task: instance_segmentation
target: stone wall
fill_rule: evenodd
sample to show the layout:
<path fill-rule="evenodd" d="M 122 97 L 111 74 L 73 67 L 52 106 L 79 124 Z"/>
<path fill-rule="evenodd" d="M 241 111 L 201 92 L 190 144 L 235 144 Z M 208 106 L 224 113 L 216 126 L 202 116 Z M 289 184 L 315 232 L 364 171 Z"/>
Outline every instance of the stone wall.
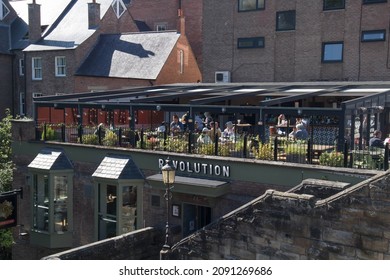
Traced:
<path fill-rule="evenodd" d="M 80 247 L 42 258 L 48 260 L 52 259 L 71 260 L 104 260 L 147 260 L 159 259 L 159 255 L 163 242 L 162 237 L 164 237 L 162 232 L 153 228 L 146 228 L 115 237 L 96 242 Z"/>
<path fill-rule="evenodd" d="M 262 196 L 225 216 L 196 233 L 184 239 L 173 247 L 173 258 L 178 259 L 331 259 L 390 259 L 390 177 L 388 172 L 351 186 L 320 181 L 299 186 L 286 192 L 281 192 L 269 190 Z"/>

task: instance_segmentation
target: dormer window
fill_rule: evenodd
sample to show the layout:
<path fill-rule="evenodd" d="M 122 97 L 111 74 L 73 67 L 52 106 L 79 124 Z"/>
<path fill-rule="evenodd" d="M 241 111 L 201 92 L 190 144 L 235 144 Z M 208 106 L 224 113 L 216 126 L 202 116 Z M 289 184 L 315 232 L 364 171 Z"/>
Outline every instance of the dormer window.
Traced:
<path fill-rule="evenodd" d="M 8 15 L 10 11 L 7 6 L 3 3 L 4 2 L 0 0 L 0 20 L 2 20 Z"/>
<path fill-rule="evenodd" d="M 111 5 L 118 19 L 119 18 L 120 18 L 126 10 L 126 7 L 122 0 L 114 0 Z"/>

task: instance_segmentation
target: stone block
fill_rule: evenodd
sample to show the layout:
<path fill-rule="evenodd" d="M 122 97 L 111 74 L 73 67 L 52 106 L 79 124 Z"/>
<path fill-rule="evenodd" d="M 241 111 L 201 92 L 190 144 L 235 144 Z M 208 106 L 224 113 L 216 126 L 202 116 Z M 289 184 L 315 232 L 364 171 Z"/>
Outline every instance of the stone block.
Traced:
<path fill-rule="evenodd" d="M 368 250 L 383 253 L 389 252 L 389 240 L 386 239 L 369 236 L 361 236 L 362 246 L 361 250 Z"/>
<path fill-rule="evenodd" d="M 324 228 L 323 230 L 322 239 L 325 241 L 333 242 L 333 243 L 346 245 L 353 246 L 356 244 L 356 240 L 357 236 L 352 232 L 347 231 L 337 230 L 330 228 Z"/>

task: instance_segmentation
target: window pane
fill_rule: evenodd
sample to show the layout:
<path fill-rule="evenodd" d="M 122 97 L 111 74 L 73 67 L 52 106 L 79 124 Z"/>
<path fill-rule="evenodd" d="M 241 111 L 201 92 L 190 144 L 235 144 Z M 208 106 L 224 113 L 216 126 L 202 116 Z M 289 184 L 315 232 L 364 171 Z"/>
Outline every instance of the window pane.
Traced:
<path fill-rule="evenodd" d="M 122 233 L 125 233 L 133 231 L 136 229 L 137 201 L 137 191 L 136 187 L 132 186 L 126 186 L 122 188 L 122 197 L 123 201 L 122 208 Z"/>
<path fill-rule="evenodd" d="M 384 41 L 385 39 L 385 30 L 381 30 L 379 31 L 363 31 L 362 34 L 362 41 Z"/>
<path fill-rule="evenodd" d="M 264 46 L 264 38 L 262 37 L 257 37 L 253 38 L 239 38 L 238 41 L 238 48 L 263 48 Z"/>
<path fill-rule="evenodd" d="M 67 176 L 54 176 L 54 230 L 57 232 L 63 232 L 68 230 L 68 220 L 67 215 L 68 209 L 67 211 L 68 204 L 67 206 L 68 192 L 68 185 Z"/>
<path fill-rule="evenodd" d="M 378 3 L 387 2 L 387 0 L 363 0 L 363 3 Z"/>
<path fill-rule="evenodd" d="M 4 19 L 8 14 L 9 12 L 9 10 L 6 5 L 2 2 L 1 1 L 0 10 L 0 20 Z"/>
<path fill-rule="evenodd" d="M 35 174 L 33 176 L 33 228 L 40 231 L 49 231 L 48 225 L 49 215 L 49 205 L 48 186 L 49 182 L 48 180 L 48 176 L 39 176 Z"/>
<path fill-rule="evenodd" d="M 251 10 L 255 10 L 256 8 L 256 6 L 257 0 L 239 0 L 239 9 L 240 11 Z"/>
<path fill-rule="evenodd" d="M 116 211 L 117 205 L 117 199 L 116 186 L 111 185 L 107 185 L 107 215 L 109 215 L 116 216 L 117 214 L 117 209 Z"/>
<path fill-rule="evenodd" d="M 342 61 L 343 49 L 343 44 L 341 43 L 332 43 L 330 44 L 326 44 L 324 45 L 323 56 L 323 61 Z"/>
<path fill-rule="evenodd" d="M 324 10 L 339 9 L 343 9 L 345 7 L 344 0 L 324 0 Z"/>
<path fill-rule="evenodd" d="M 295 28 L 295 11 L 287 11 L 285 12 L 278 12 L 277 15 L 277 29 L 278 31 L 283 30 L 294 30 Z"/>

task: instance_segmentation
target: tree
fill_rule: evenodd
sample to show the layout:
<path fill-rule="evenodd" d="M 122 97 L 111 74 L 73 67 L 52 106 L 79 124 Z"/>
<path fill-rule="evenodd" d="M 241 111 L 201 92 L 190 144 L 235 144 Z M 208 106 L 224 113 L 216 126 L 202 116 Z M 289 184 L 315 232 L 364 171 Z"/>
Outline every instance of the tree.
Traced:
<path fill-rule="evenodd" d="M 11 121 L 12 117 L 8 108 L 5 113 L 7 115 L 0 121 L 0 193 L 11 190 L 12 186 L 13 172 L 13 165 L 11 157 L 12 150 L 11 147 Z M 11 248 L 13 243 L 12 232 L 8 229 L 0 230 L 0 259 L 11 259 Z"/>

